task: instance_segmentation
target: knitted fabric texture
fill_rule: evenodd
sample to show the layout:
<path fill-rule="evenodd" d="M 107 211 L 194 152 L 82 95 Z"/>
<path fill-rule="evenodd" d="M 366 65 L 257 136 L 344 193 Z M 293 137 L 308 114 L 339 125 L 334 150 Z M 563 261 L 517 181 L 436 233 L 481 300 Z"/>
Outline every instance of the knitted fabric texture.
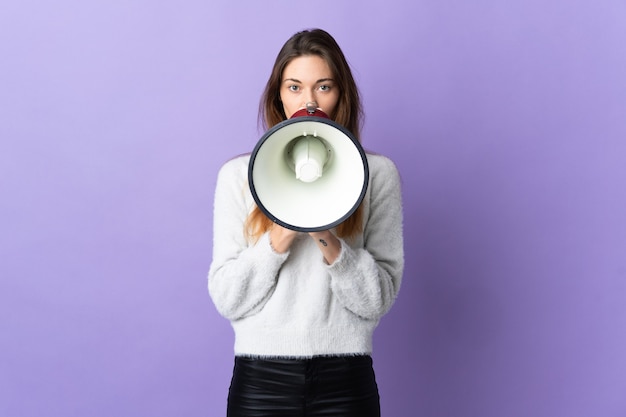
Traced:
<path fill-rule="evenodd" d="M 243 225 L 254 204 L 247 181 L 249 155 L 237 157 L 224 164 L 218 175 L 214 204 L 214 231 L 213 256 L 208 279 L 209 293 L 219 313 L 230 321 L 235 333 L 235 354 L 240 356 L 277 357 L 303 357 L 363 354 L 371 354 L 373 333 L 381 317 L 392 307 L 400 287 L 404 264 L 400 178 L 393 162 L 384 156 L 367 154 L 370 175 L 368 190 L 362 203 L 364 211 L 364 232 L 352 239 L 341 239 L 341 253 L 332 265 L 326 264 L 316 244 L 308 234 L 300 233 L 287 253 L 281 254 L 272 250 L 267 232 L 255 243 L 248 242 L 243 232 Z"/>

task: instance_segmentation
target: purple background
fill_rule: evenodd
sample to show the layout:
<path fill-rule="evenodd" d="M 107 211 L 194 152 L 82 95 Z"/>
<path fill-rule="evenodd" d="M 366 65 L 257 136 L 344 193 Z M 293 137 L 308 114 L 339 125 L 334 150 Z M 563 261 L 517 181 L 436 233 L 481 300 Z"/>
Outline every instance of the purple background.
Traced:
<path fill-rule="evenodd" d="M 367 115 L 363 145 L 395 159 L 403 177 L 406 232 L 406 271 L 399 299 L 376 333 L 374 355 L 385 416 L 470 417 L 626 417 L 626 2 L 562 0 L 459 1 L 450 0 L 271 2 L 207 1 L 20 1 L 0 5 L 0 415 L 8 417 L 136 416 L 223 416 L 232 363 L 232 330 L 213 308 L 206 290 L 206 275 L 211 260 L 213 191 L 218 167 L 231 156 L 250 151 L 260 136 L 256 118 L 258 100 L 278 49 L 291 34 L 306 27 L 324 27 L 336 37 L 354 68 L 364 99 Z"/>

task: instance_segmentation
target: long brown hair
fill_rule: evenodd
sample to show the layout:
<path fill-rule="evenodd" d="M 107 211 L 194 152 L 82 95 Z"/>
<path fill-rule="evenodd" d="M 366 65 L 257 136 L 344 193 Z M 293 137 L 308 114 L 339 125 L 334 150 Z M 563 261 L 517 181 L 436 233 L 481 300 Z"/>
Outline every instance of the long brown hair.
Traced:
<path fill-rule="evenodd" d="M 268 129 L 287 119 L 280 98 L 280 89 L 284 69 L 294 58 L 311 55 L 319 56 L 327 62 L 333 74 L 334 79 L 339 89 L 339 98 L 333 115 L 329 115 L 333 120 L 347 128 L 359 141 L 363 114 L 359 91 L 346 58 L 334 38 L 324 30 L 319 29 L 303 30 L 295 34 L 284 44 L 277 56 L 260 102 L 259 111 L 259 120 L 262 127 Z M 273 222 L 256 206 L 246 220 L 245 228 L 248 236 L 255 241 L 273 226 Z M 362 231 L 362 207 L 360 206 L 353 214 L 336 228 L 338 237 L 350 238 Z"/>

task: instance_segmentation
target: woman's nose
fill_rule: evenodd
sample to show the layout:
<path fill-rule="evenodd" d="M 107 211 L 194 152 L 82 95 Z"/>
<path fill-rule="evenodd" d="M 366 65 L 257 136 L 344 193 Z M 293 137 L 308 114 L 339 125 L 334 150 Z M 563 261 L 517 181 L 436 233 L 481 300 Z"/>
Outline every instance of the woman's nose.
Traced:
<path fill-rule="evenodd" d="M 306 107 L 307 105 L 307 103 L 316 102 L 314 93 L 309 91 L 303 95 L 303 106 Z"/>

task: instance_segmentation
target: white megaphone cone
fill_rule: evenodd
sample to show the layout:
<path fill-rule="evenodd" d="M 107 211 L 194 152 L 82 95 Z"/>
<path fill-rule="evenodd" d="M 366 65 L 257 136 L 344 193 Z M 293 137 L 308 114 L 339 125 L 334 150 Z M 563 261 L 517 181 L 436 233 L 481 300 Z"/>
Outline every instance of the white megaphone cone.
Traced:
<path fill-rule="evenodd" d="M 369 172 L 365 153 L 358 141 L 347 129 L 332 120 L 312 103 L 289 118 L 268 130 L 258 142 L 250 158 L 248 176 L 251 193 L 257 205 L 273 222 L 290 229 L 305 232 L 326 230 L 336 226 L 348 218 L 359 206 L 367 191 Z"/>

